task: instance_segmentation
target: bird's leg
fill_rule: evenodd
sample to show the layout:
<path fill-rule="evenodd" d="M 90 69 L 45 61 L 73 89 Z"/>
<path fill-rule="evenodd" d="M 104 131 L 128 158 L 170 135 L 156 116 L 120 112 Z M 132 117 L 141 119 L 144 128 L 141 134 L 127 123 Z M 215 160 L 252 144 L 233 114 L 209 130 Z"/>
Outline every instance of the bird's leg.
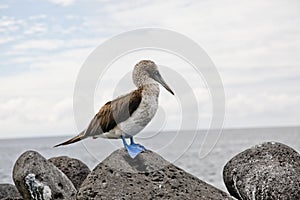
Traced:
<path fill-rule="evenodd" d="M 130 139 L 130 145 L 133 146 L 139 146 L 137 147 L 144 149 L 142 150 L 146 150 L 146 149 L 143 145 L 135 143 L 133 139 L 133 136 L 131 136 Z"/>
<path fill-rule="evenodd" d="M 131 136 L 130 139 L 130 144 L 132 145 L 137 143 L 134 143 L 133 136 Z"/>
<path fill-rule="evenodd" d="M 127 150 L 129 155 L 130 155 L 130 157 L 134 158 L 140 153 L 145 150 L 147 150 L 142 145 L 134 143 L 133 139 L 134 138 L 130 137 L 130 142 L 131 142 L 129 146 L 127 143 L 124 135 L 122 135 L 122 139 L 124 146 Z"/>
<path fill-rule="evenodd" d="M 129 146 L 127 143 L 124 135 L 121 136 L 124 147 L 127 149 L 127 146 Z"/>

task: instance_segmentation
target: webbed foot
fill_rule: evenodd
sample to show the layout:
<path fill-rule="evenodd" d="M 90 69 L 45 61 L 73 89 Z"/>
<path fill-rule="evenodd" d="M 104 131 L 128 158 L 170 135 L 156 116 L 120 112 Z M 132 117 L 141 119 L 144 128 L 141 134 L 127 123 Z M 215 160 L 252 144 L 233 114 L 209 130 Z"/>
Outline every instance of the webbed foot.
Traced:
<path fill-rule="evenodd" d="M 133 138 L 132 136 L 130 139 L 131 142 L 129 146 L 126 141 L 124 136 L 122 136 L 122 140 L 124 145 L 127 150 L 127 151 L 131 158 L 135 158 L 137 155 L 146 150 L 146 148 L 142 145 L 134 143 Z"/>

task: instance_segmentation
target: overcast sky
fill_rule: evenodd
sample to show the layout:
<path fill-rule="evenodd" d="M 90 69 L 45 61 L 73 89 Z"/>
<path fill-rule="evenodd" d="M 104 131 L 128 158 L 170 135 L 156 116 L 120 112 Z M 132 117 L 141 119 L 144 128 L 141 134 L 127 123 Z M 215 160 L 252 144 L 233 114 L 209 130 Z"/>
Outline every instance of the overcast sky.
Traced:
<path fill-rule="evenodd" d="M 0 138 L 57 135 L 74 135 L 77 131 L 73 111 L 73 95 L 76 78 L 81 66 L 92 51 L 104 41 L 122 32 L 145 27 L 166 28 L 183 34 L 195 41 L 203 48 L 215 64 L 223 81 L 226 98 L 226 112 L 225 127 L 291 126 L 300 125 L 300 1 L 281 0 L 263 1 L 259 0 L 247 1 L 234 0 L 224 1 L 176 1 L 108 1 L 94 0 L 90 1 L 76 0 L 1 0 L 0 5 L 0 94 Z M 158 64 L 172 67 L 187 80 L 195 93 L 199 107 L 199 113 L 193 113 L 191 108 L 191 117 L 198 116 L 200 121 L 199 128 L 207 128 L 211 117 L 211 99 L 203 81 L 194 77 L 189 69 L 183 71 L 183 67 L 189 68 L 187 63 L 166 53 L 145 51 L 121 59 L 113 65 L 115 72 L 125 72 L 115 76 L 107 74 L 107 78 L 102 80 L 105 87 L 95 91 L 95 113 L 101 105 L 115 96 L 114 90 L 122 78 L 130 80 L 130 71 L 135 63 L 143 58 L 152 59 Z M 177 99 L 162 90 L 159 113 L 147 130 L 161 129 L 166 130 L 176 130 L 180 121 L 180 106 Z M 171 86 L 176 90 L 176 83 L 166 74 L 162 74 Z M 134 85 L 128 85 L 127 91 L 133 89 Z M 119 70 L 121 66 L 127 70 Z"/>

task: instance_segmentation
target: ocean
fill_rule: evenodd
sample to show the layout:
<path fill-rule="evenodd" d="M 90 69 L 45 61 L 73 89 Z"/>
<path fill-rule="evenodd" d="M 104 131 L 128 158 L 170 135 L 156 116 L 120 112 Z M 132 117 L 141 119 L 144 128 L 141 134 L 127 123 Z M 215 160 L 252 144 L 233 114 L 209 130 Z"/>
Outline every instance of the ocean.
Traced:
<path fill-rule="evenodd" d="M 293 148 L 299 152 L 300 150 L 300 127 L 283 127 L 279 128 L 258 128 L 236 129 L 224 129 L 218 138 L 211 138 L 204 130 L 198 131 L 163 132 L 155 133 L 143 133 L 136 136 L 136 141 L 144 145 L 145 147 L 158 153 L 169 161 L 204 181 L 222 190 L 226 191 L 222 176 L 223 167 L 233 156 L 257 144 L 270 141 L 281 142 Z M 13 183 L 12 176 L 12 172 L 14 164 L 18 157 L 24 152 L 28 150 L 33 150 L 37 151 L 46 158 L 65 155 L 71 157 L 79 159 L 85 163 L 92 169 L 115 150 L 123 146 L 121 140 L 94 139 L 88 139 L 72 145 L 58 148 L 53 148 L 54 145 L 71 137 L 48 137 L 46 138 L 6 139 L 0 140 L 0 183 Z"/>

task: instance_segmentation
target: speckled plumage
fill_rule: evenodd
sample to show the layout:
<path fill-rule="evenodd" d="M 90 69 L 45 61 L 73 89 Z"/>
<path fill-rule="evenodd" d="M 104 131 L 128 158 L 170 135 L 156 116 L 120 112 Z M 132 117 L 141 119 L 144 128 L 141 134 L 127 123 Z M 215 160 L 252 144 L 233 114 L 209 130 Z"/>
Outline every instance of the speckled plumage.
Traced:
<path fill-rule="evenodd" d="M 70 144 L 79 141 L 88 137 L 99 138 L 97 137 L 112 139 L 118 139 L 122 136 L 129 137 L 133 136 L 140 132 L 151 120 L 154 116 L 158 107 L 158 99 L 160 90 L 158 82 L 167 89 L 170 93 L 174 94 L 172 90 L 168 86 L 163 79 L 160 74 L 155 63 L 149 60 L 143 60 L 135 65 L 132 75 L 133 81 L 137 88 L 137 89 L 129 93 L 106 103 L 99 111 L 92 120 L 87 128 L 78 135 L 71 139 L 63 143 L 56 145 L 57 146 Z"/>

